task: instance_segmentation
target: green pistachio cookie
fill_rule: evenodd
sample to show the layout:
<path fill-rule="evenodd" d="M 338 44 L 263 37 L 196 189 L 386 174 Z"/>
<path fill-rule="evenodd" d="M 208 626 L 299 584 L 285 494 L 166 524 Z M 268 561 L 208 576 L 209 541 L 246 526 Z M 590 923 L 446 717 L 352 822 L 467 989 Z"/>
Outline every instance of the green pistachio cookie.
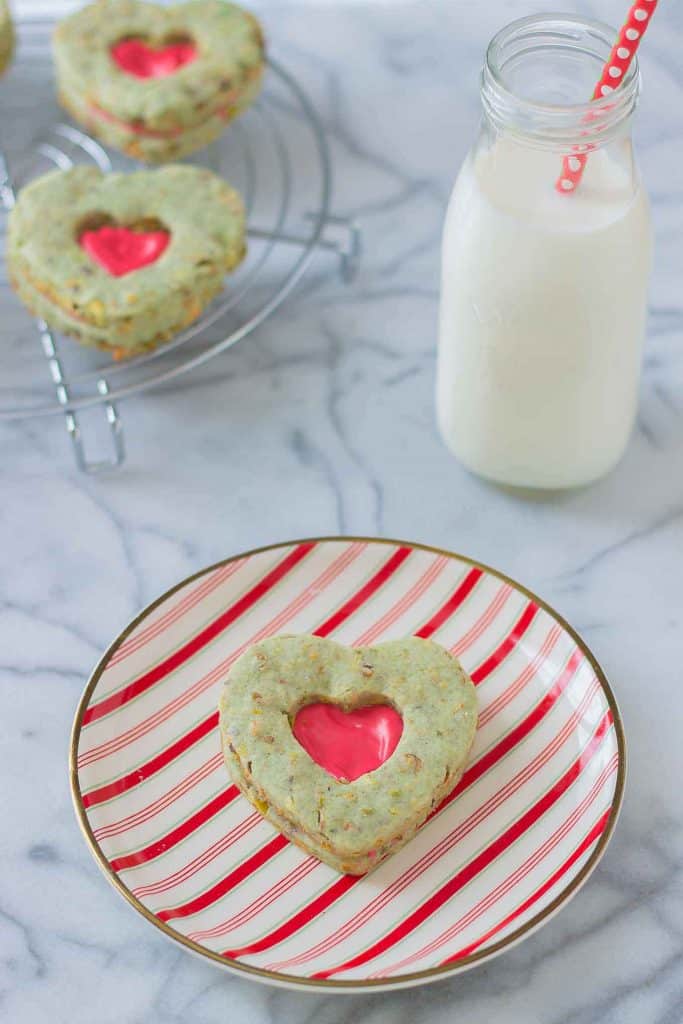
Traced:
<path fill-rule="evenodd" d="M 12 59 L 14 48 L 15 37 L 13 24 L 11 14 L 8 7 L 7 0 L 0 0 L 0 74 L 4 73 Z"/>
<path fill-rule="evenodd" d="M 341 872 L 362 875 L 408 842 L 430 813 L 456 785 L 465 767 L 477 725 L 476 690 L 455 657 L 436 643 L 414 637 L 355 650 L 315 636 L 279 636 L 254 645 L 237 660 L 230 670 L 219 702 L 222 743 L 228 772 L 240 790 L 274 826 L 298 845 Z M 381 755 L 374 754 L 377 767 L 357 766 L 361 746 L 370 744 L 360 717 L 367 707 L 399 713 L 403 728 Z M 320 732 L 305 739 L 298 729 L 300 714 L 322 705 L 324 713 L 333 704 L 338 719 L 355 716 L 358 729 L 348 741 L 348 730 L 335 723 L 324 737 L 325 718 L 318 718 Z M 327 761 L 341 757 L 357 763 L 354 771 L 333 773 Z"/>
<path fill-rule="evenodd" d="M 117 358 L 133 355 L 168 340 L 196 319 L 223 286 L 225 274 L 236 267 L 245 255 L 245 217 L 241 198 L 225 181 L 208 171 L 194 167 L 173 165 L 154 171 L 106 175 L 91 166 L 52 172 L 25 186 L 9 219 L 7 261 L 11 283 L 28 308 L 36 315 L 86 345 L 107 349 Z"/>
<path fill-rule="evenodd" d="M 64 107 L 93 134 L 131 156 L 151 163 L 174 160 L 214 141 L 225 129 L 226 125 L 258 96 L 264 65 L 264 45 L 260 24 L 251 14 L 225 0 L 191 0 L 165 8 L 139 0 L 98 0 L 59 23 L 54 36 L 54 52 L 59 96 Z"/>

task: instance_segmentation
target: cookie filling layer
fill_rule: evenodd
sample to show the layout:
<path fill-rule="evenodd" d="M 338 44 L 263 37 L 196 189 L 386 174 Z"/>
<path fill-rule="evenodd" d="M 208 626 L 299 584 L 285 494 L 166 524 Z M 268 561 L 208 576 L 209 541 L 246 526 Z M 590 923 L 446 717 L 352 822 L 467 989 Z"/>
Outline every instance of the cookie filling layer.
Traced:
<path fill-rule="evenodd" d="M 117 117 L 95 103 L 90 103 L 89 108 L 92 114 L 102 120 L 120 127 L 138 136 L 159 139 L 173 139 L 182 135 L 187 131 L 192 131 L 209 122 L 212 118 L 217 117 L 229 120 L 234 109 L 234 105 L 226 105 L 210 112 L 203 121 L 185 128 L 181 127 L 165 130 L 151 129 L 137 121 L 130 122 Z"/>

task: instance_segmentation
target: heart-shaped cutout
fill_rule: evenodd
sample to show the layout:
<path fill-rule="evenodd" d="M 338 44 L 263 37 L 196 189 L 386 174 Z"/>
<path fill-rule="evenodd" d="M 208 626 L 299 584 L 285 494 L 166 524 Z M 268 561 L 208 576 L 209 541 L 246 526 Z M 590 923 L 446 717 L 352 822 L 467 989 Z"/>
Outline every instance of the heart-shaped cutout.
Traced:
<path fill-rule="evenodd" d="M 220 725 L 226 764 L 234 782 L 259 811 L 289 839 L 343 873 L 364 874 L 404 844 L 457 783 L 464 769 L 476 729 L 477 705 L 475 688 L 454 656 L 434 642 L 414 637 L 356 650 L 316 636 L 272 637 L 249 648 L 230 668 L 220 703 Z"/>
<path fill-rule="evenodd" d="M 141 39 L 130 38 L 117 42 L 110 50 L 112 58 L 121 70 L 128 74 L 143 79 L 164 77 L 174 74 L 181 68 L 194 61 L 198 55 L 198 49 L 192 41 L 186 40 L 170 43 L 160 47 L 152 47 Z"/>
<path fill-rule="evenodd" d="M 163 230 L 139 231 L 123 226 L 105 225 L 98 228 L 83 231 L 79 238 L 79 243 L 92 259 L 113 276 L 120 277 L 156 262 L 166 250 L 170 241 L 170 232 Z"/>
<path fill-rule="evenodd" d="M 297 713 L 293 726 L 294 736 L 311 758 L 335 778 L 352 781 L 380 767 L 394 752 L 403 732 L 403 721 L 399 713 L 390 705 L 370 705 L 346 711 L 336 705 L 320 702 L 315 702 L 304 707 Z"/>

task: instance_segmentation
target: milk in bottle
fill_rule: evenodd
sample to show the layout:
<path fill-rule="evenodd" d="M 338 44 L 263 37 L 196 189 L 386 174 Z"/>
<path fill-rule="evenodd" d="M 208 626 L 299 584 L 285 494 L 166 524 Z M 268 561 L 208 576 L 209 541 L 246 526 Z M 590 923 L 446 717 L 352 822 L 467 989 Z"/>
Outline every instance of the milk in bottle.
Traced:
<path fill-rule="evenodd" d="M 635 61 L 621 87 L 603 101 L 585 104 L 572 101 L 598 77 L 614 34 L 606 27 L 570 18 L 525 18 L 503 30 L 490 46 L 483 76 L 484 130 L 457 177 L 446 217 L 443 239 L 437 399 L 439 425 L 445 442 L 466 467 L 498 482 L 524 487 L 557 488 L 586 484 L 610 470 L 623 454 L 636 416 L 651 246 L 648 203 L 634 163 L 628 125 L 639 87 Z M 569 196 L 555 189 L 563 154 L 588 146 L 588 159 L 580 186 Z"/>

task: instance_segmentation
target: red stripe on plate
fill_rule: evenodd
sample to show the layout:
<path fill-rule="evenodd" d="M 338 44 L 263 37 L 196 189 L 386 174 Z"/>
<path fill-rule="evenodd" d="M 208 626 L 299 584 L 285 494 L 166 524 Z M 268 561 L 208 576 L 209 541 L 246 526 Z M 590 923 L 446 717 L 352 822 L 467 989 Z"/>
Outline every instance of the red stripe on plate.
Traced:
<path fill-rule="evenodd" d="M 391 930 L 380 940 L 361 953 L 341 965 L 312 975 L 316 979 L 324 979 L 362 965 L 384 953 L 410 934 L 482 871 L 499 857 L 540 819 L 561 797 L 577 779 L 585 766 L 589 763 L 613 721 L 609 710 L 602 718 L 593 736 L 583 751 L 558 781 L 530 808 L 515 821 L 511 826 L 475 857 L 403 921 Z"/>
<path fill-rule="evenodd" d="M 447 964 L 461 959 L 468 956 L 502 929 L 527 910 L 561 879 L 564 875 L 603 833 L 612 812 L 610 808 L 603 814 L 583 840 L 558 869 L 547 879 L 545 883 L 531 895 L 513 911 L 476 940 L 445 959 L 442 963 Z"/>
<path fill-rule="evenodd" d="M 87 725 L 118 709 L 149 689 L 185 662 L 213 640 L 259 600 L 309 553 L 316 545 L 312 543 L 298 545 L 286 558 L 229 608 L 182 647 L 152 669 L 120 690 L 108 696 L 98 703 L 90 705 L 83 716 L 83 726 Z"/>
<path fill-rule="evenodd" d="M 310 922 L 314 918 L 323 912 L 350 889 L 360 881 L 360 877 L 345 875 L 340 878 L 328 889 L 268 936 L 252 944 L 233 951 L 226 951 L 221 955 L 234 959 L 249 954 L 259 953 L 277 943 L 283 941 Z"/>
<path fill-rule="evenodd" d="M 138 886 L 132 890 L 134 895 L 139 897 L 163 892 L 183 882 L 210 863 L 263 822 L 263 816 L 256 811 L 245 818 L 241 818 L 237 824 L 218 839 L 191 861 L 185 863 L 174 872 L 155 882 Z"/>
<path fill-rule="evenodd" d="M 154 859 L 172 848 L 207 822 L 236 799 L 240 791 L 234 786 L 229 786 L 205 805 L 162 838 L 144 848 L 133 853 L 116 858 L 110 862 L 111 869 L 118 872 L 140 865 Z"/>
<path fill-rule="evenodd" d="M 411 607 L 423 594 L 427 592 L 447 565 L 448 559 L 444 556 L 440 556 L 433 560 L 423 575 L 406 591 L 405 595 L 378 620 L 371 625 L 360 637 L 355 640 L 353 646 L 358 647 L 368 646 Z"/>
<path fill-rule="evenodd" d="M 531 712 L 498 742 L 479 758 L 465 773 L 456 787 L 429 816 L 427 821 L 439 813 L 479 778 L 487 772 L 511 750 L 523 740 L 548 713 L 583 660 L 582 652 L 577 648 L 571 656 L 561 675 Z"/>
<path fill-rule="evenodd" d="M 491 603 L 467 632 L 462 636 L 449 648 L 452 654 L 458 657 L 468 649 L 485 631 L 492 622 L 496 620 L 501 610 L 514 592 L 512 587 L 504 584 L 499 589 Z"/>
<path fill-rule="evenodd" d="M 617 767 L 617 756 L 613 755 L 596 778 L 586 796 L 574 808 L 557 829 L 520 864 L 502 881 L 493 888 L 489 888 L 486 894 L 452 925 L 420 949 L 396 963 L 372 973 L 370 977 L 382 977 L 405 971 L 405 967 L 418 962 L 426 956 L 435 952 L 472 924 L 484 913 L 490 910 L 514 888 L 520 884 L 531 872 L 536 870 L 544 859 L 555 851 L 556 847 L 574 830 L 585 814 L 605 788 L 605 784 L 614 773 Z"/>
<path fill-rule="evenodd" d="M 476 686 L 501 663 L 516 646 L 521 638 L 528 629 L 538 611 L 538 607 L 530 601 L 525 610 L 508 637 L 490 656 L 487 660 L 474 671 L 471 677 Z"/>
<path fill-rule="evenodd" d="M 123 818 L 102 826 L 94 830 L 94 835 L 98 840 L 120 834 L 147 821 L 161 812 L 172 803 L 199 784 L 220 767 L 224 766 L 224 760 L 221 750 L 211 756 L 208 760 L 191 772 L 172 788 L 150 803 Z"/>
<path fill-rule="evenodd" d="M 397 549 L 391 557 L 373 577 L 351 598 L 318 628 L 314 631 L 314 635 L 321 637 L 326 637 L 360 608 L 399 568 L 411 553 L 411 548 L 402 547 Z"/>
<path fill-rule="evenodd" d="M 243 861 L 230 873 L 209 889 L 191 901 L 178 907 L 159 911 L 156 915 L 160 920 L 165 921 L 186 917 L 199 912 L 221 898 L 257 870 L 288 844 L 288 840 L 283 835 L 279 834 L 269 842 Z"/>
<path fill-rule="evenodd" d="M 216 711 L 171 745 L 149 761 L 124 776 L 87 793 L 82 796 L 82 801 L 85 808 L 99 804 L 122 794 L 143 782 L 162 769 L 205 737 L 218 726 L 218 711 Z"/>
<path fill-rule="evenodd" d="M 108 669 L 124 660 L 162 634 L 171 625 L 181 618 L 198 603 L 208 596 L 227 579 L 246 564 L 249 559 L 245 558 L 225 566 L 221 569 L 212 573 L 190 592 L 174 607 L 168 610 L 159 620 L 136 632 L 123 643 L 114 654 L 108 663 Z"/>
<path fill-rule="evenodd" d="M 478 726 L 480 730 L 517 696 L 521 693 L 527 684 L 536 674 L 540 666 L 546 661 L 562 634 L 561 626 L 554 626 L 550 631 L 541 647 L 533 659 L 529 661 L 512 685 L 507 688 L 480 713 Z"/>
<path fill-rule="evenodd" d="M 422 626 L 414 635 L 426 639 L 432 636 L 451 616 L 463 602 L 474 588 L 483 575 L 483 570 L 476 568 L 472 568 L 449 598 L 427 623 Z"/>
<path fill-rule="evenodd" d="M 314 870 L 322 866 L 322 862 L 312 856 L 300 862 L 298 866 L 266 890 L 250 903 L 226 921 L 221 922 L 213 927 L 205 930 L 189 933 L 187 937 L 193 941 L 200 942 L 208 938 L 220 936 L 245 923 L 281 896 Z"/>

